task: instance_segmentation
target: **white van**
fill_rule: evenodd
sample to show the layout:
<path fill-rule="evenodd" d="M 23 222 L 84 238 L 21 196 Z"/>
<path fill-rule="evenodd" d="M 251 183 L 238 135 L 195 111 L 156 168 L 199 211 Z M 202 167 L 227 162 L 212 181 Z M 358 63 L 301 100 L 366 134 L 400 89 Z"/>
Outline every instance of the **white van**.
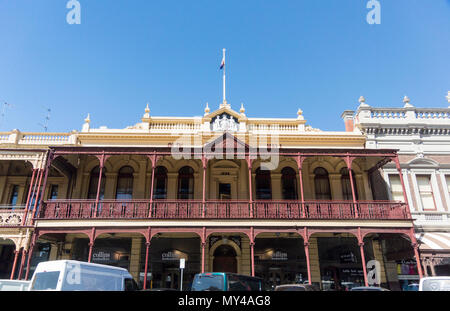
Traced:
<path fill-rule="evenodd" d="M 450 291 L 450 276 L 446 276 L 448 277 L 426 277 L 421 279 L 420 282 L 419 287 L 419 291 Z"/>
<path fill-rule="evenodd" d="M 30 283 L 30 281 L 26 281 L 10 280 L 0 280 L 0 291 L 27 291 Z"/>
<path fill-rule="evenodd" d="M 133 291 L 138 290 L 138 286 L 130 274 L 126 269 L 110 266 L 70 260 L 61 260 L 59 261 L 51 261 L 39 263 L 34 273 L 29 287 L 29 291 Z"/>

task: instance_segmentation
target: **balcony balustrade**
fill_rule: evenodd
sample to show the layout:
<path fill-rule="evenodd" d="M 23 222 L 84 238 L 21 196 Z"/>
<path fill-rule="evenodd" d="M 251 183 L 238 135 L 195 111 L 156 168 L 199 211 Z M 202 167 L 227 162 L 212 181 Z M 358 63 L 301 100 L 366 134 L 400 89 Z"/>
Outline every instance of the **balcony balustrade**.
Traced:
<path fill-rule="evenodd" d="M 57 200 L 45 202 L 36 218 L 43 220 L 95 219 L 156 219 L 167 220 L 204 219 L 257 219 L 276 220 L 280 219 L 289 220 L 311 219 L 344 220 L 360 219 L 373 220 L 412 220 L 407 205 L 401 202 L 385 201 L 362 201 L 355 203 L 347 201 L 306 201 L 302 203 L 298 201 L 255 201 L 251 203 L 247 201 L 208 201 L 204 203 L 199 200 L 156 200 L 151 203 L 147 200 L 118 201 L 114 200 L 103 200 L 99 202 L 97 208 L 95 200 Z"/>
<path fill-rule="evenodd" d="M 1 205 L 0 208 L 0 227 L 14 227 L 21 226 L 25 215 L 25 206 L 13 206 Z M 31 221 L 32 217 L 31 216 L 27 216 L 27 220 L 24 225 L 29 225 Z"/>

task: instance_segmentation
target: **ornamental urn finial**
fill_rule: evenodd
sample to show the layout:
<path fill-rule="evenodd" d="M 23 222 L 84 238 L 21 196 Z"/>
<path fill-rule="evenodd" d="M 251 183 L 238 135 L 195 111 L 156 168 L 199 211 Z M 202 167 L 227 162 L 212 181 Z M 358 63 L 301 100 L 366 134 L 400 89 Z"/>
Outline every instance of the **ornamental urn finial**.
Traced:
<path fill-rule="evenodd" d="M 303 112 L 300 108 L 297 113 L 299 121 L 300 120 L 304 120 L 303 113 Z"/>
<path fill-rule="evenodd" d="M 403 100 L 404 105 L 405 103 L 404 107 L 406 108 L 409 107 L 413 107 L 410 103 L 410 99 L 409 97 L 405 95 L 404 99 Z"/>
<path fill-rule="evenodd" d="M 207 101 L 206 106 L 206 107 L 204 111 L 205 111 L 205 115 L 208 115 L 210 112 L 209 104 Z"/>
<path fill-rule="evenodd" d="M 365 100 L 364 96 L 360 96 L 359 101 L 360 105 L 361 104 L 365 103 L 366 99 Z"/>
<path fill-rule="evenodd" d="M 88 112 L 88 114 L 85 120 L 84 119 L 85 123 L 90 123 L 91 119 L 90 121 L 90 115 Z"/>
<path fill-rule="evenodd" d="M 446 98 L 447 98 L 448 103 L 450 103 L 450 91 L 448 91 L 448 94 Z"/>
<path fill-rule="evenodd" d="M 149 104 L 148 101 L 145 109 L 145 113 L 143 117 L 144 118 L 149 118 L 150 116 L 150 111 Z"/>
<path fill-rule="evenodd" d="M 241 103 L 240 113 L 244 115 L 245 114 L 245 110 L 244 105 L 245 104 Z"/>

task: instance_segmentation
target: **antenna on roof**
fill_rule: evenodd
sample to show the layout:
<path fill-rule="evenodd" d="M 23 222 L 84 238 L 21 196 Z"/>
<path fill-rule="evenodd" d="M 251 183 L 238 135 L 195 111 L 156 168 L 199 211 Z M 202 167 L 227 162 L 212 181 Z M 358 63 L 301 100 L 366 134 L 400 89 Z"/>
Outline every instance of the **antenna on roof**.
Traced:
<path fill-rule="evenodd" d="M 50 120 L 50 116 L 51 110 L 50 108 L 44 107 L 46 110 L 47 114 L 44 120 L 44 123 L 39 123 L 40 126 L 43 127 L 45 133 L 46 132 L 48 131 L 48 124 Z"/>

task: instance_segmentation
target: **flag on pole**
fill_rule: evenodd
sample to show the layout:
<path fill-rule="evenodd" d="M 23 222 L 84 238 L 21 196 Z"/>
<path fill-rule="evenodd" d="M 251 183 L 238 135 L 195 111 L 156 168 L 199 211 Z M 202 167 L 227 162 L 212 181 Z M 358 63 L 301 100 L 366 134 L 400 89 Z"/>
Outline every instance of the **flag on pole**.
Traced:
<path fill-rule="evenodd" d="M 222 60 L 220 67 L 220 71 L 221 70 L 224 68 L 225 64 L 225 56 Z"/>

